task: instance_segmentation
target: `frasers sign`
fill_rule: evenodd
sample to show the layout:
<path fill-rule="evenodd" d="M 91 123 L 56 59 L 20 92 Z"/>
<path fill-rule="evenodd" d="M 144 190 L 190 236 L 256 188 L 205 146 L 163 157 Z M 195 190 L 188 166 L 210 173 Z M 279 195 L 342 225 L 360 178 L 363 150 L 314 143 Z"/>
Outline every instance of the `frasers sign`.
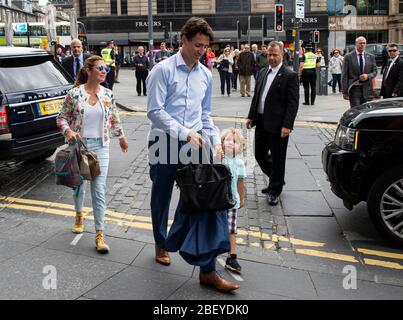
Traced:
<path fill-rule="evenodd" d="M 148 27 L 148 22 L 146 21 L 136 21 L 135 23 L 135 27 L 140 28 Z M 160 27 L 162 26 L 162 22 L 160 21 L 154 21 L 153 24 L 154 27 Z"/>
<path fill-rule="evenodd" d="M 299 19 L 291 18 L 291 22 L 294 23 L 296 21 L 300 22 L 298 23 L 307 24 L 317 24 L 318 22 L 318 18 L 316 17 L 313 17 L 309 18 Z"/>

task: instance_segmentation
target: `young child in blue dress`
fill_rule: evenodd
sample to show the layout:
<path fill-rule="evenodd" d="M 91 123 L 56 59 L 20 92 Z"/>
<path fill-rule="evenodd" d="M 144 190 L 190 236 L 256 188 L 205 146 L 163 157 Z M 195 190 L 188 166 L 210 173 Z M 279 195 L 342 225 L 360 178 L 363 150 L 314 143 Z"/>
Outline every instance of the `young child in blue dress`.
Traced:
<path fill-rule="evenodd" d="M 232 177 L 231 184 L 231 188 L 235 203 L 234 207 L 228 210 L 228 218 L 230 237 L 230 251 L 226 261 L 225 267 L 230 270 L 240 273 L 241 271 L 241 267 L 237 260 L 237 256 L 235 252 L 236 245 L 237 223 L 237 215 L 238 209 L 244 207 L 245 193 L 245 187 L 244 180 L 246 177 L 246 171 L 245 164 L 242 158 L 241 159 L 243 149 L 244 139 L 241 131 L 235 128 L 229 128 L 222 131 L 221 136 L 222 147 L 224 154 L 223 163 L 229 167 Z"/>

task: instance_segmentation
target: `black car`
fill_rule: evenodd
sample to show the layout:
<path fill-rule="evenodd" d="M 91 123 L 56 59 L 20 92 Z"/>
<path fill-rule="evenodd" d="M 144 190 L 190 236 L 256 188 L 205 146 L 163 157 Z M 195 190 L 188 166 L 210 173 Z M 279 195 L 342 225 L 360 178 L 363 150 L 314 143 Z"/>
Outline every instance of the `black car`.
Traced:
<path fill-rule="evenodd" d="M 53 154 L 56 148 L 64 144 L 64 139 L 57 127 L 55 119 L 59 111 L 62 102 L 67 92 L 72 86 L 72 80 L 63 68 L 54 60 L 52 55 L 41 49 L 10 47 L 0 47 L 0 160 L 12 160 L 41 159 L 46 158 Z"/>
<path fill-rule="evenodd" d="M 367 202 L 368 212 L 377 229 L 388 238 L 403 247 L 403 98 L 392 98 L 369 102 L 358 107 L 352 108 L 345 112 L 341 119 L 335 135 L 334 141 L 328 144 L 324 149 L 322 155 L 323 168 L 327 174 L 333 192 L 342 199 L 346 208 L 352 210 L 354 205 L 362 201 Z"/>

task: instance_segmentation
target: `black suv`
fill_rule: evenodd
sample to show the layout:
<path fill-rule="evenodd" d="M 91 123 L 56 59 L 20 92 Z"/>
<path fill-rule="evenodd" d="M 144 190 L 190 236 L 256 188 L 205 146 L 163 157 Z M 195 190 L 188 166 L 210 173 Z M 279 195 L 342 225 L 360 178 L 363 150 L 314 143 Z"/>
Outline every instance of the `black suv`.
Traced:
<path fill-rule="evenodd" d="M 57 127 L 55 119 L 66 94 L 72 86 L 72 80 L 63 68 L 54 60 L 52 55 L 41 49 L 10 47 L 0 47 L 0 160 L 8 160 L 12 159 L 21 160 L 46 158 L 53 154 L 56 148 L 64 144 L 64 139 Z"/>
<path fill-rule="evenodd" d="M 345 112 L 341 119 L 335 135 L 334 141 L 328 144 L 324 149 L 322 155 L 322 163 L 331 185 L 332 191 L 343 200 L 344 206 L 350 210 L 361 201 L 366 201 L 369 214 L 377 229 L 388 238 L 403 247 L 403 98 L 392 98 L 369 102 L 358 107 L 352 108 Z"/>

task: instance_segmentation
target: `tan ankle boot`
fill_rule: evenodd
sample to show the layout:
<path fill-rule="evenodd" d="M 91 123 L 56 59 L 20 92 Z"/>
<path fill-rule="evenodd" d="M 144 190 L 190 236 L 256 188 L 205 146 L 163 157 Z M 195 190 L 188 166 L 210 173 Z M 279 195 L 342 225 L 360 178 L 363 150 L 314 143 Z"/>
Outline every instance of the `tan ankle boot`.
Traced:
<path fill-rule="evenodd" d="M 97 232 L 96 230 L 96 236 L 95 240 L 96 246 L 96 250 L 101 253 L 108 253 L 110 249 L 108 245 L 105 243 L 103 231 L 102 230 L 98 230 Z"/>
<path fill-rule="evenodd" d="M 75 223 L 72 229 L 72 232 L 78 234 L 79 234 L 83 233 L 84 229 L 84 225 L 83 224 L 84 220 L 84 216 L 81 212 L 77 212 L 76 215 L 75 219 Z"/>

